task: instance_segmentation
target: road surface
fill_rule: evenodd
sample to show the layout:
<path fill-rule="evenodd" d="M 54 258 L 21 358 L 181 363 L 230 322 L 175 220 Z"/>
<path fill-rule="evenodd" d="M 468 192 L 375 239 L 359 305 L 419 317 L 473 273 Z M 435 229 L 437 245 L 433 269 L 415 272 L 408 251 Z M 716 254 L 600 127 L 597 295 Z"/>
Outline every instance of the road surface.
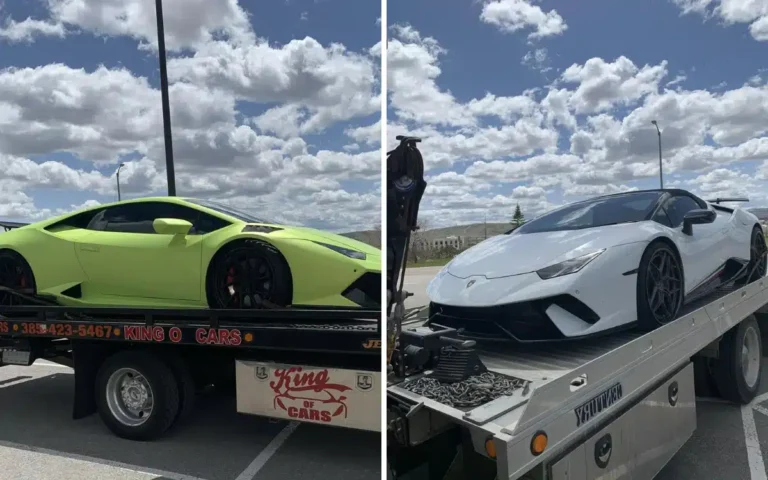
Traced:
<path fill-rule="evenodd" d="M 428 305 L 428 298 L 426 294 L 426 287 L 429 282 L 444 267 L 424 267 L 414 268 L 410 267 L 406 269 L 406 275 L 404 281 L 404 289 L 414 295 L 407 299 L 405 303 L 406 309 Z"/>
<path fill-rule="evenodd" d="M 153 442 L 134 442 L 118 438 L 109 432 L 96 415 L 72 421 L 73 372 L 68 368 L 39 360 L 31 367 L 3 366 L 0 371 L 0 480 L 280 480 L 284 479 L 307 480 L 315 479 L 366 480 L 381 478 L 380 434 L 305 424 L 297 424 L 237 414 L 234 399 L 215 395 L 202 395 L 197 402 L 196 409 L 187 423 L 172 430 L 168 436 Z"/>

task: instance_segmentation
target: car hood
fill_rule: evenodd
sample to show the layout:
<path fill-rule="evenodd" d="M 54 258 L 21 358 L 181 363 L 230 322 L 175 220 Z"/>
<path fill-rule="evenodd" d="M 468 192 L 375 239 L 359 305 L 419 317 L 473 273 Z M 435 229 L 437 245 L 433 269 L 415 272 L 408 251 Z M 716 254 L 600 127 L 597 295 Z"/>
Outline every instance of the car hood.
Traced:
<path fill-rule="evenodd" d="M 456 256 L 446 267 L 449 274 L 462 278 L 479 275 L 491 279 L 533 272 L 542 268 L 601 249 L 649 239 L 658 230 L 645 222 L 641 222 L 565 231 L 501 235 L 490 238 Z"/>
<path fill-rule="evenodd" d="M 364 253 L 371 256 L 381 256 L 381 251 L 377 248 L 365 243 L 346 236 L 307 227 L 290 227 L 291 231 L 295 232 L 297 238 L 329 244 L 354 250 Z"/>

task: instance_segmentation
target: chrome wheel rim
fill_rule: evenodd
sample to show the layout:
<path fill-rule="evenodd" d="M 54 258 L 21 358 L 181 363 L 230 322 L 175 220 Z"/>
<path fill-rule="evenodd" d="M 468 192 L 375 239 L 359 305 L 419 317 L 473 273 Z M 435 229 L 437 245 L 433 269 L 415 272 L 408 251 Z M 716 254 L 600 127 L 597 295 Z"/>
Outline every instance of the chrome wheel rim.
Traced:
<path fill-rule="evenodd" d="M 106 390 L 107 404 L 112 415 L 122 424 L 131 427 L 136 427 L 144 424 L 150 417 L 154 407 L 154 395 L 150 384 L 144 375 L 132 368 L 121 368 L 113 373 L 108 380 Z"/>
<path fill-rule="evenodd" d="M 743 377 L 745 382 L 750 389 L 755 387 L 758 380 L 760 368 L 760 340 L 756 330 L 751 326 L 746 329 L 743 340 L 741 355 L 741 365 Z"/>

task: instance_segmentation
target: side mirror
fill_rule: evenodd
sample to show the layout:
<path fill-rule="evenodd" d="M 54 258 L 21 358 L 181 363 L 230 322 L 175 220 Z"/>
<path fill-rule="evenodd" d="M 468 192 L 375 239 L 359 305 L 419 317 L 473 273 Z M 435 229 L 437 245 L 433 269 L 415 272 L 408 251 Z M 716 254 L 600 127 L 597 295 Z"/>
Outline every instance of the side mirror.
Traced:
<path fill-rule="evenodd" d="M 187 235 L 192 227 L 192 224 L 188 221 L 180 219 L 170 218 L 158 218 L 153 221 L 154 231 L 159 234 Z"/>
<path fill-rule="evenodd" d="M 692 235 L 692 225 L 697 224 L 706 224 L 714 222 L 716 218 L 716 214 L 713 210 L 705 209 L 694 209 L 685 214 L 683 221 L 683 233 L 687 235 Z"/>

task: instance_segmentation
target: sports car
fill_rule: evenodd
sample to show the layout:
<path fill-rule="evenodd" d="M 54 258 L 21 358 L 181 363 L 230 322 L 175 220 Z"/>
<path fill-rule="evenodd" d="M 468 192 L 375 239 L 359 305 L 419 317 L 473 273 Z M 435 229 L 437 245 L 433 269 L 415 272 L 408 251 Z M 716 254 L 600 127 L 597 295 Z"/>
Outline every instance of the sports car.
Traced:
<path fill-rule="evenodd" d="M 323 307 L 380 308 L 381 254 L 378 249 L 347 237 L 308 228 L 276 224 L 212 201 L 175 197 L 150 197 L 101 205 L 43 221 L 17 227 L 0 235 L 0 285 L 23 295 L 47 298 L 61 305 L 77 306 L 177 308 L 276 308 L 292 306 Z M 0 303 L 18 302 L 19 295 L 1 294 Z"/>
<path fill-rule="evenodd" d="M 654 329 L 675 319 L 683 307 L 723 287 L 749 283 L 766 275 L 766 241 L 757 217 L 745 210 L 705 201 L 685 190 L 664 189 L 629 192 L 598 197 L 565 206 L 545 214 L 506 234 L 489 238 L 458 255 L 440 271 L 427 288 L 430 304 L 430 323 L 461 329 L 465 336 L 526 342 L 549 341 L 579 338 L 635 326 L 645 329 Z"/>

